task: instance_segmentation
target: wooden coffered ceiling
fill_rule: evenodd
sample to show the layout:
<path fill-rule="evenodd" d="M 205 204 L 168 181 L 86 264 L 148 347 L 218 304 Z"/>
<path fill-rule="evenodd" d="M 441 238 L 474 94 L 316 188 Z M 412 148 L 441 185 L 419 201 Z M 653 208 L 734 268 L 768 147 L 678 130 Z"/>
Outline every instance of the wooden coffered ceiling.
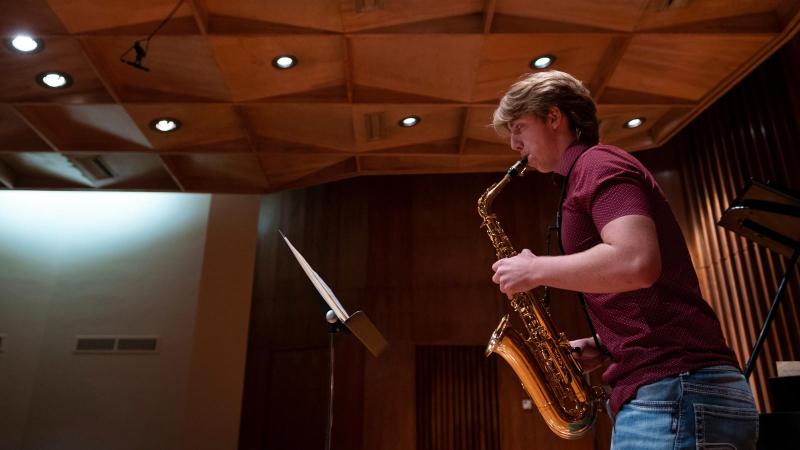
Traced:
<path fill-rule="evenodd" d="M 121 189 L 202 192 L 270 192 L 362 175 L 502 171 L 516 158 L 488 126 L 494 106 L 507 87 L 529 70 L 531 59 L 542 54 L 556 55 L 555 69 L 568 71 L 587 83 L 599 106 L 602 140 L 634 151 L 659 146 L 785 42 L 798 29 L 798 0 L 186 0 L 151 43 L 144 64 L 152 70 L 145 72 L 120 62 L 121 53 L 154 30 L 178 2 L 173 0 L 1 0 L 0 28 L 5 39 L 24 31 L 45 40 L 42 51 L 24 55 L 0 45 L 0 186 L 9 189 Z M 48 70 L 68 72 L 75 81 L 68 88 L 50 91 L 36 84 L 36 75 Z M 148 128 L 153 119 L 166 116 L 181 120 L 180 130 L 163 135 Z M 294 54 L 300 63 L 288 71 L 273 68 L 272 59 L 281 54 Z M 397 121 L 411 114 L 422 120 L 413 128 L 400 128 Z M 646 118 L 642 128 L 624 129 L 624 121 L 637 116 Z"/>

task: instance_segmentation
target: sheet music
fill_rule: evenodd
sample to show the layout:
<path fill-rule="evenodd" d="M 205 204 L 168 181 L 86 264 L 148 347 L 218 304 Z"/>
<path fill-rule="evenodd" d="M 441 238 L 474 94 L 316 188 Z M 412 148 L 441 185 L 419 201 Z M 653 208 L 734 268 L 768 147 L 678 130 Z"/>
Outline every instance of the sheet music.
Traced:
<path fill-rule="evenodd" d="M 307 262 L 300 252 L 295 248 L 284 234 L 279 229 L 279 232 L 297 260 L 303 270 L 311 281 L 316 289 L 340 321 L 343 323 L 349 318 L 349 316 L 330 288 L 318 274 L 313 269 Z"/>

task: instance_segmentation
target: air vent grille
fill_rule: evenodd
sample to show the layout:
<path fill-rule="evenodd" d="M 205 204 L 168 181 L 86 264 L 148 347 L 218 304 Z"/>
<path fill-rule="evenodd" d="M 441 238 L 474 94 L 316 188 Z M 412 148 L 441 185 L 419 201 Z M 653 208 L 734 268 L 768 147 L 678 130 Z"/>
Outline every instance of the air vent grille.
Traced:
<path fill-rule="evenodd" d="M 111 338 L 97 338 L 85 337 L 83 338 L 78 338 L 76 342 L 76 351 L 114 351 L 116 339 Z"/>
<path fill-rule="evenodd" d="M 358 13 L 384 9 L 384 0 L 355 0 L 355 8 Z"/>
<path fill-rule="evenodd" d="M 88 179 L 93 182 L 107 180 L 114 178 L 114 174 L 105 160 L 100 156 L 71 156 L 70 159 L 74 166 L 79 169 L 82 174 Z"/>
<path fill-rule="evenodd" d="M 152 336 L 77 336 L 74 353 L 101 353 L 108 354 L 131 353 L 158 353 L 158 337 Z"/>
<path fill-rule="evenodd" d="M 383 113 L 370 113 L 365 115 L 365 120 L 366 138 L 369 142 L 386 138 L 385 119 Z"/>
<path fill-rule="evenodd" d="M 155 351 L 157 347 L 157 340 L 154 338 L 119 338 L 117 341 L 117 350 L 124 351 Z"/>

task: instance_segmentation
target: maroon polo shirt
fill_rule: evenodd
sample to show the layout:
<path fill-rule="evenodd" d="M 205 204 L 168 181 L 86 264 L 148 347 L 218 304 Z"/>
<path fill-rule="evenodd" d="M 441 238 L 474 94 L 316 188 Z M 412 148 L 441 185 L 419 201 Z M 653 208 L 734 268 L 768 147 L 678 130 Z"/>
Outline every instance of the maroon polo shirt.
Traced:
<path fill-rule="evenodd" d="M 585 294 L 588 310 L 601 341 L 611 354 L 613 361 L 603 374 L 603 381 L 611 386 L 610 406 L 615 415 L 625 402 L 633 397 L 639 387 L 682 372 L 709 366 L 729 364 L 738 367 L 736 357 L 726 344 L 716 315 L 701 295 L 698 280 L 680 229 L 662 192 L 652 175 L 639 161 L 622 149 L 603 144 L 588 148 L 583 144 L 574 144 L 565 151 L 558 172 L 564 176 L 575 161 L 562 208 L 562 237 L 565 254 L 572 254 L 586 250 L 602 242 L 600 232 L 605 225 L 617 218 L 629 215 L 643 215 L 651 218 L 656 223 L 662 266 L 661 275 L 652 287 L 627 292 L 608 294 Z"/>

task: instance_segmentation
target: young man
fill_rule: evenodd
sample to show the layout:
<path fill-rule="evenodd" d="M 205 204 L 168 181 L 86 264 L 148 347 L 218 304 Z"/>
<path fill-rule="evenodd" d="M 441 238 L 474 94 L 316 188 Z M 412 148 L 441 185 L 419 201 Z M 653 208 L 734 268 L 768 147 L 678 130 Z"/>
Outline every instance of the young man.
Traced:
<path fill-rule="evenodd" d="M 758 416 L 751 392 L 732 351 L 726 345 L 716 315 L 701 296 L 698 283 L 683 236 L 663 194 L 650 172 L 636 159 L 620 148 L 599 144 L 596 108 L 588 90 L 577 80 L 564 72 L 550 71 L 531 74 L 511 87 L 494 113 L 494 128 L 510 135 L 511 148 L 527 160 L 528 166 L 540 172 L 556 172 L 566 177 L 562 196 L 560 237 L 564 250 L 563 256 L 538 256 L 526 249 L 514 257 L 498 260 L 493 266 L 493 280 L 508 297 L 543 285 L 584 293 L 588 312 L 602 348 L 591 337 L 571 342 L 585 371 L 591 371 L 608 361 L 602 380 L 612 388 L 609 405 L 614 421 L 612 450 L 625 450 L 717 448 L 756 449 Z"/>

